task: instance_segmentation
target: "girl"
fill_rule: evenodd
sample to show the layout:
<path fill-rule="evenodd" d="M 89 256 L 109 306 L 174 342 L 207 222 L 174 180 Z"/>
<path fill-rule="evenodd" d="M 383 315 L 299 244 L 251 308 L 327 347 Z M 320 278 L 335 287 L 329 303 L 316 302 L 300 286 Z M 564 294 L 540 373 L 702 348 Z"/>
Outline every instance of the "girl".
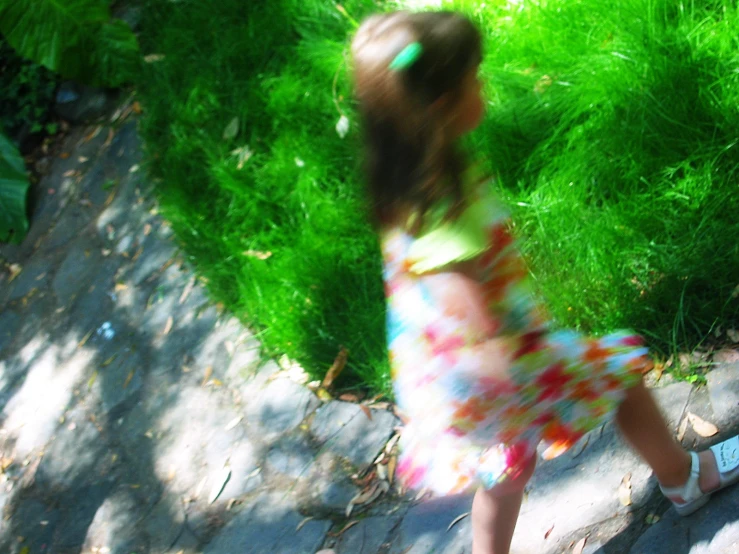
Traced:
<path fill-rule="evenodd" d="M 508 553 L 525 486 L 534 469 L 537 444 L 546 443 L 545 459 L 560 455 L 585 434 L 613 415 L 627 440 L 653 469 L 664 493 L 682 515 L 691 513 L 706 503 L 712 492 L 739 480 L 739 436 L 698 454 L 684 451 L 673 439 L 640 376 L 649 362 L 639 337 L 623 332 L 596 339 L 553 329 L 533 299 L 525 268 L 509 234 L 506 212 L 484 182 L 472 178 L 455 143 L 479 124 L 484 111 L 477 71 L 481 61 L 481 38 L 474 25 L 457 13 L 396 13 L 372 16 L 361 25 L 353 42 L 355 86 L 365 130 L 369 190 L 382 243 L 388 308 L 389 344 L 396 400 L 408 419 L 402 438 L 403 453 L 398 473 L 408 485 L 446 495 L 478 488 L 472 506 L 473 554 Z"/>

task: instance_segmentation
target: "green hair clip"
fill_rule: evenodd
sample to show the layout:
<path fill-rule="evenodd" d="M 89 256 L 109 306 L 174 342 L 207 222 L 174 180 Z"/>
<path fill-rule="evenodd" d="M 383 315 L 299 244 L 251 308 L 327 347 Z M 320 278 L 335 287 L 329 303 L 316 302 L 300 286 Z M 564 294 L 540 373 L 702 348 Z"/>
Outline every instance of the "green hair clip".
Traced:
<path fill-rule="evenodd" d="M 419 42 L 412 42 L 405 47 L 401 51 L 392 61 L 389 66 L 389 70 L 405 70 L 418 60 L 418 59 L 422 53 L 423 49 Z"/>

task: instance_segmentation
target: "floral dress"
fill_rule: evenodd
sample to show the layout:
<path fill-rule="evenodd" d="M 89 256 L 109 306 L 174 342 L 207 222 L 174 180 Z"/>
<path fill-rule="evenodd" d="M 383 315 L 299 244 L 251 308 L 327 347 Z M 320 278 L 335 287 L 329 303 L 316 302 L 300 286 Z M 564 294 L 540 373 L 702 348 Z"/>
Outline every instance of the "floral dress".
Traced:
<path fill-rule="evenodd" d="M 594 339 L 572 331 L 554 330 L 533 297 L 525 266 L 508 229 L 508 214 L 484 182 L 468 192 L 465 210 L 452 221 L 445 221 L 442 208 L 423 217 L 432 223 L 414 235 L 400 226 L 386 228 L 381 235 L 388 311 L 388 336 L 393 382 L 397 403 L 407 422 L 402 434 L 398 475 L 409 488 L 425 488 L 439 495 L 466 492 L 481 485 L 488 489 L 519 474 L 543 441 L 545 459 L 556 457 L 609 417 L 624 396 L 624 391 L 638 383 L 648 358 L 640 338 L 625 331 Z"/>

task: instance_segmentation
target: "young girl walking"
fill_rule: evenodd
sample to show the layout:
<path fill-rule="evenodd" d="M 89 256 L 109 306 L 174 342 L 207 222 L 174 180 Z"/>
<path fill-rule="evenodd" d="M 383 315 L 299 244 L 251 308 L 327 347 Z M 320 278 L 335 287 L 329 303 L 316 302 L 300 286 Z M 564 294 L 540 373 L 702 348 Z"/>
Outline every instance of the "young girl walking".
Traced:
<path fill-rule="evenodd" d="M 649 362 L 640 338 L 624 331 L 596 339 L 554 328 L 533 298 L 526 269 L 509 232 L 507 212 L 491 191 L 490 184 L 474 178 L 457 146 L 458 139 L 478 125 L 484 113 L 478 70 L 482 57 L 480 32 L 465 17 L 449 12 L 419 13 L 398 12 L 370 17 L 360 26 L 352 45 L 355 87 L 365 132 L 369 191 L 382 244 L 388 312 L 388 336 L 396 402 L 408 420 L 401 438 L 402 455 L 397 473 L 412 488 L 427 488 L 440 496 L 476 490 L 472 508 L 473 554 L 506 554 L 509 549 L 525 486 L 534 471 L 537 444 L 546 443 L 545 459 L 562 454 L 585 434 L 613 416 L 627 441 L 652 468 L 663 491 L 683 516 L 706 504 L 711 493 L 739 480 L 739 436 L 700 453 L 686 452 L 675 441 L 640 376 Z"/>

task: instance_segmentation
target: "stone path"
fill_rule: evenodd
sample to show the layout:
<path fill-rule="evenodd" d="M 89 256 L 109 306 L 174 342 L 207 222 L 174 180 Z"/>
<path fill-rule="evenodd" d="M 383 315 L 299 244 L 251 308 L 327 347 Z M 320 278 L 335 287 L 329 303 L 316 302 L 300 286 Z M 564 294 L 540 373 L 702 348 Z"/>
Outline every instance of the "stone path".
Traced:
<path fill-rule="evenodd" d="M 308 553 L 330 548 L 340 554 L 470 553 L 470 518 L 454 521 L 471 508 L 469 496 L 419 502 L 392 489 L 346 517 L 346 506 L 370 481 L 361 482 L 400 424 L 388 406 L 363 407 L 343 401 L 323 401 L 276 364 L 262 359 L 255 337 L 211 302 L 175 245 L 169 228 L 158 214 L 151 187 L 138 167 L 142 154 L 134 120 L 115 127 L 77 128 L 66 140 L 39 187 L 30 234 L 21 247 L 2 246 L 0 254 L 11 271 L 0 270 L 0 551 L 12 554 L 76 553 Z M 717 495 L 708 508 L 688 519 L 679 519 L 656 491 L 654 480 L 617 437 L 611 424 L 587 436 L 579 447 L 558 460 L 542 464 L 530 487 L 514 542 L 514 552 L 542 553 L 569 552 L 586 536 L 585 553 L 662 552 L 739 553 L 739 488 Z M 703 388 L 675 382 L 656 391 L 675 429 L 688 410 L 718 425 L 721 438 L 739 431 L 739 354 L 727 351 Z M 633 504 L 625 508 L 618 500 L 619 483 L 630 472 Z M 689 428 L 684 444 L 706 443 Z"/>

